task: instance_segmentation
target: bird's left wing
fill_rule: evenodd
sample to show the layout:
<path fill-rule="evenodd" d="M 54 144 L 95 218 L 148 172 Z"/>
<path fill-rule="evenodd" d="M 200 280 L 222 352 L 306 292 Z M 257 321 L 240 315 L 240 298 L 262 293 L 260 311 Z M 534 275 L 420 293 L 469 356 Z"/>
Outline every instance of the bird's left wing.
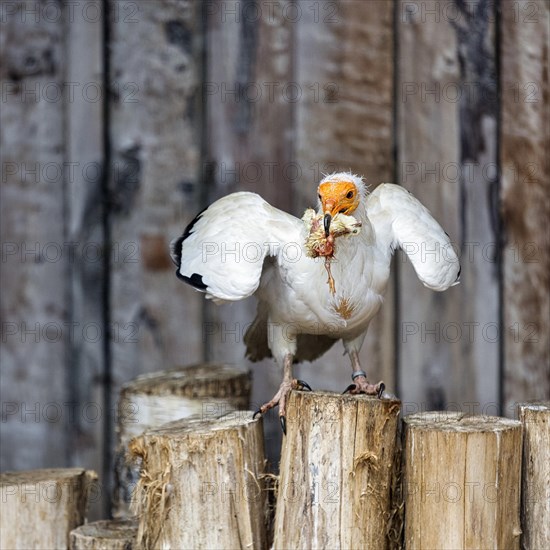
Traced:
<path fill-rule="evenodd" d="M 402 249 L 410 260 L 421 282 L 431 290 L 442 291 L 458 283 L 460 274 L 460 264 L 449 237 L 430 213 L 414 196 L 401 186 L 386 183 L 378 186 L 367 198 L 366 206 L 368 218 L 374 230 L 377 242 L 382 247 L 391 252 L 398 247 Z"/>
<path fill-rule="evenodd" d="M 303 225 L 299 219 L 271 206 L 257 194 L 248 192 L 237 192 L 219 199 L 198 215 L 187 227 L 182 236 L 171 243 L 171 256 L 177 267 L 177 276 L 216 301 L 233 301 L 240 300 L 252 295 L 259 285 L 265 258 L 270 255 L 280 260 L 287 246 L 301 246 Z"/>

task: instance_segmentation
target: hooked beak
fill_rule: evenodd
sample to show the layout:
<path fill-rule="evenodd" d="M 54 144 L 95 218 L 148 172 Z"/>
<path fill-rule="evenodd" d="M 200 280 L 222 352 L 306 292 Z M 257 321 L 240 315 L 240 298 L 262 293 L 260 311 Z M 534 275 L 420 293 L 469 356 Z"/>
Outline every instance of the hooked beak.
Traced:
<path fill-rule="evenodd" d="M 335 213 L 337 205 L 335 200 L 333 198 L 329 198 L 322 203 L 324 213 L 325 212 L 323 220 L 324 224 L 325 237 L 328 237 L 329 235 L 332 218 Z"/>
<path fill-rule="evenodd" d="M 328 237 L 330 233 L 330 226 L 332 219 L 332 217 L 330 213 L 325 213 L 323 221 L 324 223 L 325 237 Z"/>

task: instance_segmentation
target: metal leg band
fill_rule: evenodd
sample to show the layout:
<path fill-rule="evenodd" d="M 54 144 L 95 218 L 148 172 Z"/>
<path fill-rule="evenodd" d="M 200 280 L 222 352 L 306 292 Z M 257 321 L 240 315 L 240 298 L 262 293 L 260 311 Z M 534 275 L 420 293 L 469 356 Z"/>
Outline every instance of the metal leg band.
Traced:
<path fill-rule="evenodd" d="M 356 378 L 360 376 L 362 376 L 366 378 L 367 374 L 362 370 L 357 370 L 359 371 L 354 371 L 351 376 L 351 377 L 354 382 Z"/>

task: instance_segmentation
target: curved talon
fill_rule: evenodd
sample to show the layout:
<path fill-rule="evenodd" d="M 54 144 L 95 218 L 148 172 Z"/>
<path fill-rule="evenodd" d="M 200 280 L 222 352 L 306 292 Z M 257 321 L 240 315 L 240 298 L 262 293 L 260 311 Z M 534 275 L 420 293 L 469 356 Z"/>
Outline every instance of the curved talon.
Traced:
<path fill-rule="evenodd" d="M 282 415 L 279 417 L 282 430 L 285 436 L 286 436 L 287 433 L 286 428 L 286 417 L 283 415 Z"/>
<path fill-rule="evenodd" d="M 385 385 L 382 381 L 379 386 L 378 393 L 378 398 L 381 399 L 384 391 L 385 389 Z"/>
<path fill-rule="evenodd" d="M 252 419 L 253 417 L 253 421 L 255 419 L 257 415 L 261 415 L 262 413 L 261 408 L 254 412 Z"/>
<path fill-rule="evenodd" d="M 351 383 L 347 388 L 346 388 L 342 394 L 343 395 L 347 393 L 356 388 L 356 384 Z"/>
<path fill-rule="evenodd" d="M 297 389 L 301 391 L 305 390 L 309 391 L 313 391 L 309 384 L 306 382 L 300 379 L 298 379 L 296 380 L 297 386 L 296 390 Z"/>

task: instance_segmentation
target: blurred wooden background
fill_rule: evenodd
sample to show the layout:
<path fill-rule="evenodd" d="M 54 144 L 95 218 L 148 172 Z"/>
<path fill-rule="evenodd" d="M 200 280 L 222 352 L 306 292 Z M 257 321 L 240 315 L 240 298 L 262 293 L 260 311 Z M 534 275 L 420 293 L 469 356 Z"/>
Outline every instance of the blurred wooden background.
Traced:
<path fill-rule="evenodd" d="M 371 378 L 383 380 L 403 401 L 404 413 L 440 408 L 512 416 L 516 400 L 550 398 L 549 313 L 550 234 L 548 69 L 549 7 L 544 0 L 403 1 L 247 0 L 121 0 L 31 1 L 13 0 L 0 6 L 1 162 L 1 324 L 1 469 L 72 465 L 98 469 L 107 481 L 111 467 L 115 402 L 121 384 L 141 373 L 207 360 L 225 361 L 253 369 L 255 406 L 270 398 L 281 379 L 274 363 L 246 364 L 242 338 L 256 308 L 253 300 L 217 308 L 177 280 L 167 252 L 169 242 L 208 203 L 225 194 L 245 188 L 259 193 L 274 205 L 298 215 L 315 203 L 316 185 L 322 173 L 347 169 L 364 175 L 371 187 L 388 180 L 404 185 L 432 210 L 462 254 L 462 284 L 440 295 L 422 287 L 402 254 L 395 257 L 391 290 L 361 352 Z M 342 391 L 349 382 L 349 362 L 338 345 L 326 357 L 296 369 L 314 387 Z M 280 433 L 273 416 L 267 422 L 268 446 L 274 460 Z"/>

